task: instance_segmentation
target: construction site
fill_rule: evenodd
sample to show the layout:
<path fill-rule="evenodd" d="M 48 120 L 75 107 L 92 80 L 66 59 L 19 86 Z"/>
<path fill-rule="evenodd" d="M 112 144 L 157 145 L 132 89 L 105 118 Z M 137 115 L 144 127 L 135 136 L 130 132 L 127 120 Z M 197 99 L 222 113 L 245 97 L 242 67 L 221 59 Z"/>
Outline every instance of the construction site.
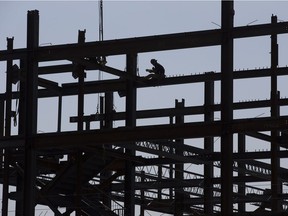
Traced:
<path fill-rule="evenodd" d="M 279 91 L 278 82 L 288 76 L 288 67 L 278 67 L 279 55 L 278 36 L 288 34 L 288 22 L 278 20 L 276 15 L 272 15 L 270 23 L 234 27 L 234 1 L 221 2 L 221 27 L 216 29 L 109 40 L 103 40 L 103 22 L 99 26 L 99 41 L 85 42 L 85 30 L 78 30 L 78 43 L 39 46 L 39 19 L 41 11 L 33 10 L 27 11 L 27 47 L 14 49 L 14 37 L 7 37 L 7 50 L 0 50 L 0 60 L 6 67 L 6 88 L 5 92 L 0 93 L 0 165 L 1 201 L 1 216 L 35 216 L 37 206 L 45 206 L 56 216 L 119 216 L 172 215 L 181 216 L 244 215 L 261 216 L 288 215 L 288 168 L 286 160 L 288 156 L 288 117 L 283 110 L 288 106 L 287 96 Z M 174 76 L 163 75 L 147 77 L 140 76 L 138 72 L 138 58 L 140 54 L 162 51 L 173 52 L 184 49 L 200 49 L 216 46 L 221 50 L 219 57 L 220 71 L 201 71 L 197 74 Z M 234 71 L 234 41 L 269 36 L 270 57 L 267 68 L 250 68 Z M 152 92 L 158 88 L 168 88 L 182 85 L 189 89 L 199 85 L 202 104 L 191 104 L 184 99 L 173 99 L 173 107 L 161 107 L 154 101 L 156 109 L 139 109 L 139 92 L 149 88 Z M 235 101 L 233 96 L 235 82 L 268 79 L 269 98 L 259 100 Z M 57 126 L 55 131 L 44 132 L 39 129 L 42 114 L 40 103 L 44 100 L 52 100 L 50 109 L 56 110 L 51 119 Z M 85 114 L 86 99 L 92 95 L 98 100 L 97 113 Z M 121 56 L 125 69 L 115 68 L 109 64 L 109 56 Z M 269 114 L 250 117 L 238 115 L 245 111 L 266 109 Z M 112 76 L 99 80 L 86 80 L 87 75 L 96 71 Z M 65 83 L 56 76 L 68 73 L 74 80 Z M 124 101 L 123 110 L 116 110 L 115 97 Z M 64 120 L 63 115 L 73 107 L 77 113 Z M 77 129 L 63 129 L 67 121 Z M 73 98 L 75 102 L 67 104 L 67 98 Z M 100 18 L 102 11 L 102 1 L 100 1 Z M 215 101 L 219 94 L 220 102 Z M 266 146 L 260 150 L 257 146 Z M 156 64 L 153 58 L 150 63 Z"/>

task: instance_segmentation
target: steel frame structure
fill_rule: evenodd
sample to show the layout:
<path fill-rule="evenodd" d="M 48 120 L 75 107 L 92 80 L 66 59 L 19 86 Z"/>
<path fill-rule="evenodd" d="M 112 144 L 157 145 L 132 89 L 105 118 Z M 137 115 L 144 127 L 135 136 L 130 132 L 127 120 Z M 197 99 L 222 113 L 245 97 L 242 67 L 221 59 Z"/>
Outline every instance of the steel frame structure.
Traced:
<path fill-rule="evenodd" d="M 288 180 L 287 169 L 281 166 L 280 160 L 288 157 L 286 132 L 288 124 L 288 116 L 280 116 L 280 107 L 288 106 L 288 99 L 281 99 L 277 86 L 277 77 L 288 75 L 288 68 L 278 68 L 278 52 L 277 35 L 288 33 L 288 22 L 278 23 L 275 15 L 269 24 L 238 27 L 233 26 L 233 1 L 222 1 L 222 18 L 221 29 L 95 42 L 85 42 L 85 31 L 79 31 L 78 43 L 72 44 L 39 47 L 39 11 L 28 11 L 27 40 L 27 49 L 13 49 L 13 38 L 7 38 L 7 50 L 0 51 L 0 61 L 6 61 L 7 67 L 6 92 L 0 95 L 0 144 L 1 152 L 2 216 L 8 216 L 9 200 L 16 200 L 15 215 L 35 216 L 35 205 L 40 204 L 49 207 L 55 215 L 117 215 L 134 216 L 137 205 L 141 216 L 148 210 L 180 216 L 187 215 L 287 215 L 288 195 L 282 191 Z M 221 45 L 221 72 L 216 72 L 146 81 L 137 76 L 137 54 L 147 52 L 212 46 Z M 204 83 L 204 105 L 187 107 L 184 100 L 175 102 L 175 107 L 171 108 L 148 110 L 136 110 L 137 89 L 155 86 L 190 84 Z M 233 71 L 233 39 L 271 35 L 271 67 L 267 69 Z M 256 78 L 271 77 L 271 99 L 247 102 L 233 102 L 233 80 Z M 58 131 L 54 133 L 37 133 L 37 102 L 39 98 L 58 98 Z M 62 97 L 76 95 L 78 99 L 78 116 L 71 117 L 70 121 L 77 123 L 77 131 L 61 131 Z M 84 95 L 103 92 L 106 96 L 101 98 L 100 113 L 88 116 L 84 116 Z M 234 119 L 232 111 L 252 108 L 271 108 L 271 116 L 263 118 Z M 98 56 L 112 56 L 115 55 L 126 55 L 126 72 L 97 62 Z M 41 78 L 40 75 L 57 74 L 73 71 L 79 82 L 60 85 L 56 82 Z M 271 149 L 263 152 L 246 152 L 247 137 L 252 137 L 271 144 Z M 98 70 L 118 76 L 118 79 L 85 82 L 85 71 Z M 113 107 L 113 94 L 119 92 L 126 98 L 126 112 L 114 112 Z M 170 119 L 170 124 L 140 126 L 135 122 L 139 119 L 151 118 L 164 117 Z M 16 116 L 11 107 L 12 100 L 19 100 L 18 135 L 11 134 L 11 119 Z M 12 83 L 15 75 L 14 60 L 20 60 L 20 87 L 19 91 L 12 91 Z M 215 104 L 214 84 L 218 80 L 221 84 L 221 104 Z M 47 66 L 38 66 L 41 61 L 67 60 L 72 63 Z M 186 122 L 184 116 L 201 114 L 205 120 L 197 122 Z M 203 148 L 186 143 L 186 139 L 203 138 Z M 184 168 L 188 164 L 203 165 L 203 172 L 193 172 Z M 214 150 L 214 137 L 221 137 L 221 151 Z M 117 120 L 125 120 L 125 126 L 121 128 L 113 128 L 113 122 Z M 269 189 L 253 186 L 255 182 L 267 182 L 271 185 Z M 90 129 L 90 123 L 96 121 L 101 123 L 99 129 Z M 221 120 L 214 120 L 214 112 L 221 112 Z M 257 205 L 256 211 L 249 211 L 248 204 Z M 221 169 L 220 177 L 215 176 L 215 169 Z M 269 163 L 263 163 L 262 159 L 269 159 Z M 17 190 L 11 191 L 10 186 L 14 186 Z"/>

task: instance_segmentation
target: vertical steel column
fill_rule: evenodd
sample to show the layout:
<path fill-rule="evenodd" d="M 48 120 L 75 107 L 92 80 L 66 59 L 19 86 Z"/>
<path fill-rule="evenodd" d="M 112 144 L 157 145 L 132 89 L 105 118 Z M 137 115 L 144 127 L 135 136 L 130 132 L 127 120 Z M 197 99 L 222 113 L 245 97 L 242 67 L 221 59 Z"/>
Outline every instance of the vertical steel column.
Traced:
<path fill-rule="evenodd" d="M 239 133 L 238 136 L 238 153 L 245 153 L 246 151 L 246 144 L 245 135 Z M 245 163 L 238 161 L 238 176 L 240 177 L 244 177 L 245 175 Z M 241 197 L 245 197 L 245 182 L 239 182 L 238 185 L 238 192 Z M 246 211 L 246 207 L 245 202 L 241 202 L 243 203 L 238 203 L 238 213 L 243 213 Z"/>
<path fill-rule="evenodd" d="M 6 98 L 6 102 L 5 125 L 5 136 L 8 137 L 11 135 L 11 116 L 12 112 L 11 108 L 12 100 L 12 79 L 13 73 L 12 75 L 13 60 L 8 60 L 7 63 L 7 68 L 6 77 L 7 75 L 6 82 L 6 95 L 5 93 Z M 7 38 L 7 49 L 8 51 L 12 51 L 13 49 L 13 42 L 14 38 L 13 37 L 11 38 Z"/>
<path fill-rule="evenodd" d="M 26 83 L 25 96 L 25 103 L 26 101 L 25 110 L 26 119 L 25 130 L 25 162 L 24 185 L 24 209 L 23 215 L 35 216 L 35 204 L 36 167 L 36 155 L 35 151 L 33 147 L 33 137 L 37 132 L 37 113 L 38 81 L 38 63 L 36 53 L 35 51 L 37 51 L 39 42 L 39 14 L 37 10 L 32 11 L 28 11 L 27 38 L 27 48 L 28 50 L 26 62 L 25 79 Z"/>
<path fill-rule="evenodd" d="M 0 138 L 4 137 L 4 125 L 5 119 L 4 115 L 5 109 L 4 99 L 1 98 L 0 101 Z M 4 161 L 4 149 L 2 148 L 0 148 L 0 172 L 3 173 L 4 169 L 4 165 L 3 167 Z M 4 193 L 3 195 L 3 189 L 2 192 L 2 210 L 3 208 L 3 199 L 4 201 L 3 197 Z M 4 185 L 4 180 L 3 182 L 3 187 Z M 1 214 L 4 215 L 6 214 Z"/>
<path fill-rule="evenodd" d="M 3 101 L 1 97 L 0 102 L 0 137 L 3 137 L 4 135 L 4 124 L 5 120 L 4 120 L 5 118 L 4 116 L 5 108 L 4 98 Z M 2 160 L 2 159 L 1 160 L 1 164 L 0 167 L 2 168 L 1 166 L 3 161 Z M 1 150 L 1 158 L 2 158 L 2 148 Z"/>
<path fill-rule="evenodd" d="M 82 160 L 81 162 L 82 156 L 82 151 L 78 150 L 77 151 L 75 154 L 76 162 L 77 175 L 76 178 L 76 186 L 75 207 L 76 207 L 75 211 L 75 215 L 78 216 L 82 216 L 82 208 L 81 204 L 82 192 Z"/>
<path fill-rule="evenodd" d="M 58 97 L 58 117 L 57 128 L 57 132 L 59 133 L 61 132 L 62 116 L 62 89 L 61 92 L 59 96 Z"/>
<path fill-rule="evenodd" d="M 24 59 L 20 59 L 20 69 L 21 67 L 20 73 L 20 77 L 23 77 L 20 81 L 19 104 L 19 115 L 18 130 L 18 134 L 23 136 L 24 134 L 25 136 L 26 116 L 26 95 L 26 80 L 24 80 L 24 74 L 26 74 L 27 66 L 26 68 L 26 63 Z M 23 203 L 24 191 L 24 180 L 23 176 L 20 175 L 22 174 L 17 173 L 17 178 L 16 180 L 17 186 L 16 190 L 19 195 L 20 198 L 16 200 L 16 207 L 15 205 L 16 211 L 16 216 L 22 216 L 24 207 L 23 209 L 24 201 Z M 24 164 L 19 162 L 19 166 L 23 167 L 26 165 Z M 18 150 L 22 151 L 22 148 Z"/>
<path fill-rule="evenodd" d="M 13 60 L 9 60 L 7 61 L 7 65 L 6 92 L 6 100 L 5 127 L 5 137 L 10 137 L 11 135 L 11 117 L 12 109 L 11 111 L 12 95 L 12 72 Z M 2 214 L 3 216 L 7 216 L 8 214 L 8 208 L 9 180 L 9 170 L 10 156 L 10 152 L 7 147 L 4 151 L 4 174 L 3 179 L 2 200 Z M 13 42 L 14 38 L 7 38 L 7 50 L 11 51 L 12 49 L 13 51 Z"/>
<path fill-rule="evenodd" d="M 5 106 L 4 99 L 1 98 L 0 101 L 0 137 L 3 137 L 4 135 L 4 128 L 5 116 L 4 118 Z M 2 166 L 2 163 L 1 164 Z"/>
<path fill-rule="evenodd" d="M 211 184 L 213 176 L 213 161 L 204 164 L 204 213 L 207 214 L 212 214 L 213 212 L 213 184 Z M 214 104 L 214 80 L 207 80 L 204 85 L 205 95 L 205 99 L 204 110 L 205 108 L 204 117 L 204 121 L 210 123 L 214 121 L 214 112 L 212 108 Z M 214 141 L 213 137 L 205 137 L 204 140 L 204 148 L 206 152 L 213 153 L 214 149 Z"/>
<path fill-rule="evenodd" d="M 78 76 L 78 122 L 77 127 L 78 131 L 83 131 L 83 123 L 84 123 L 83 119 L 84 113 L 84 83 L 85 75 L 84 68 L 83 66 L 76 63 L 76 67 L 74 68 L 75 72 Z M 85 42 L 85 32 L 87 31 L 80 31 L 79 29 L 78 34 L 78 44 L 84 44 Z"/>
<path fill-rule="evenodd" d="M 23 136 L 25 135 L 26 117 L 26 98 L 25 94 L 26 90 L 26 81 L 24 78 L 27 72 L 26 72 L 27 70 L 26 59 L 21 59 L 20 62 L 20 69 L 21 67 L 20 73 L 20 77 L 23 77 L 20 79 L 20 83 L 19 102 L 19 115 L 18 130 L 18 134 Z"/>
<path fill-rule="evenodd" d="M 177 216 L 183 216 L 184 214 L 184 192 L 183 188 L 178 188 L 180 189 L 175 189 L 175 198 L 174 215 Z M 184 167 L 183 163 L 177 163 L 179 164 L 175 164 L 175 179 L 178 181 L 183 182 L 184 178 L 183 173 Z M 182 115 L 177 115 L 175 119 L 175 124 L 183 124 L 184 122 L 184 116 Z M 175 102 L 176 109 L 179 109 L 184 108 L 185 104 L 185 102 L 183 98 L 181 102 L 180 103 L 177 99 Z M 177 145 L 182 145 L 184 144 L 184 140 L 182 139 L 177 139 L 176 141 Z M 176 154 L 183 156 L 183 150 L 177 150 L 176 148 Z"/>
<path fill-rule="evenodd" d="M 105 107 L 104 105 L 105 113 L 105 119 L 104 123 L 103 128 L 108 129 L 114 128 L 113 127 L 113 122 L 112 117 L 114 110 L 113 111 L 114 101 L 114 97 L 113 92 L 105 92 Z M 108 188 L 106 188 L 104 192 L 102 200 L 104 205 L 111 209 L 111 190 Z M 99 181 L 104 181 L 110 177 L 111 177 L 112 173 L 111 171 L 103 171 L 105 172 L 101 173 L 101 180 Z M 110 149 L 112 148 L 111 145 L 103 145 L 104 151 L 106 150 L 104 149 Z M 106 158 L 103 159 L 106 160 Z"/>
<path fill-rule="evenodd" d="M 5 100 L 1 98 L 0 101 L 0 138 L 3 137 L 4 137 L 4 131 L 5 117 L 5 113 L 4 115 L 5 109 L 5 104 L 4 102 Z M 4 154 L 4 149 L 1 148 L 0 151 L 0 169 L 2 173 L 4 158 L 3 160 Z"/>
<path fill-rule="evenodd" d="M 124 198 L 125 216 L 134 216 L 135 212 L 135 167 L 132 162 L 126 161 L 125 164 L 125 180 L 124 187 L 125 193 Z M 126 127 L 132 128 L 136 127 L 136 108 L 137 88 L 136 90 L 134 79 L 127 79 L 126 96 Z M 127 69 L 127 73 L 132 77 L 136 76 L 137 72 L 137 53 L 127 54 L 127 63 L 126 61 Z M 124 153 L 131 155 L 135 155 L 135 150 L 126 149 Z"/>
<path fill-rule="evenodd" d="M 222 32 L 221 55 L 221 118 L 222 124 L 221 147 L 221 215 L 231 215 L 233 211 L 233 178 L 233 166 L 232 168 L 233 160 L 233 135 L 230 131 L 229 124 L 233 118 L 233 39 L 231 34 L 233 29 L 234 11 L 234 4 L 233 0 L 231 1 L 222 0 L 221 25 Z"/>
<path fill-rule="evenodd" d="M 104 127 L 107 128 L 113 128 L 113 122 L 112 118 L 113 112 L 113 105 L 114 107 L 113 101 L 114 99 L 113 92 L 106 92 L 105 95 L 105 118 Z"/>
<path fill-rule="evenodd" d="M 84 122 L 83 118 L 84 114 L 84 83 L 85 75 L 84 68 L 83 66 L 76 63 L 76 67 L 74 68 L 75 72 L 78 76 L 78 119 L 77 130 L 79 131 L 83 131 Z M 75 156 L 76 156 L 77 169 L 76 186 L 76 192 L 75 203 L 76 209 L 75 214 L 76 212 L 76 216 L 81 216 L 82 214 L 81 202 L 82 192 L 82 151 L 78 148 Z M 84 44 L 85 42 L 85 34 L 86 30 L 82 31 L 78 30 L 78 44 Z"/>
<path fill-rule="evenodd" d="M 141 191 L 141 196 L 140 194 L 141 198 L 140 212 L 140 216 L 145 216 L 145 189 L 142 188 Z M 145 172 L 143 171 L 141 171 L 141 183 L 144 183 L 145 181 Z"/>
<path fill-rule="evenodd" d="M 174 172 L 173 165 L 174 167 L 173 163 L 170 163 L 169 168 L 170 169 L 169 172 L 169 177 L 172 181 L 173 178 L 173 174 Z M 173 198 L 173 189 L 171 186 L 169 189 L 169 199 L 172 200 Z M 169 124 L 173 125 L 174 123 L 174 118 L 175 117 L 171 116 L 169 118 Z M 174 148 L 170 147 L 170 154 L 173 154 L 174 152 Z"/>
<path fill-rule="evenodd" d="M 100 96 L 100 114 L 104 114 L 104 97 L 102 96 Z M 104 128 L 105 122 L 104 124 L 104 120 L 101 119 L 100 122 L 100 129 Z"/>
<path fill-rule="evenodd" d="M 272 143 L 271 141 L 271 179 L 272 201 L 272 211 L 274 212 L 282 210 L 281 205 L 279 201 L 279 196 L 282 191 L 282 187 L 281 182 L 278 177 L 280 164 L 280 159 L 278 155 L 278 151 L 280 150 L 279 144 L 277 143 L 277 139 L 279 136 L 279 131 L 273 129 L 271 132 Z M 277 34 L 273 34 L 271 37 L 271 118 L 279 118 L 279 105 L 278 101 L 280 97 L 280 93 L 277 90 L 277 75 L 278 57 L 278 53 Z M 277 24 L 277 16 L 272 15 L 271 20 L 272 24 Z"/>
<path fill-rule="evenodd" d="M 162 173 L 163 175 L 162 168 L 162 164 L 159 164 L 158 167 L 158 174 L 157 172 L 158 176 L 158 181 L 161 182 L 162 178 Z M 162 189 L 160 188 L 158 188 L 157 197 L 160 201 L 162 194 L 161 196 L 162 192 Z M 158 144 L 159 146 L 159 151 L 163 151 L 163 147 L 162 144 Z M 160 156 L 159 154 L 158 158 L 162 158 L 161 154 Z"/>

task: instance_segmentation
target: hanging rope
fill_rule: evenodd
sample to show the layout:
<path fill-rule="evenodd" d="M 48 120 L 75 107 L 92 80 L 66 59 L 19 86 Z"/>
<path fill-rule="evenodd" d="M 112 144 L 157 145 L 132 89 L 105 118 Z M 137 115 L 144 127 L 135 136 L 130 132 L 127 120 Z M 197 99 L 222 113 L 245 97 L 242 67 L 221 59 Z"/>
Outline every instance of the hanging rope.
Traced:
<path fill-rule="evenodd" d="M 99 19 L 99 41 L 103 41 L 104 37 L 103 30 L 103 1 L 101 0 L 98 3 Z M 99 114 L 100 104 L 100 97 L 103 95 L 100 93 L 98 93 L 97 99 L 97 103 L 96 114 Z M 103 75 L 101 70 L 99 70 L 98 75 L 98 81 L 102 80 L 103 79 Z M 104 61 L 104 58 L 101 56 L 99 56 L 97 60 L 100 64 Z M 106 62 L 106 59 L 105 60 Z"/>

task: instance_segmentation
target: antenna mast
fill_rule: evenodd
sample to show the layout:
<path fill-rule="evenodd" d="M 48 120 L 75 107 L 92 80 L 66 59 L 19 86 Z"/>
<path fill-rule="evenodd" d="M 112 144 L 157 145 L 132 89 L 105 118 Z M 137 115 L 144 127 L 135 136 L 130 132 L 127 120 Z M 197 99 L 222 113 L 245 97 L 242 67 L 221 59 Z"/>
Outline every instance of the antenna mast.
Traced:
<path fill-rule="evenodd" d="M 100 0 L 99 3 L 99 41 L 103 41 L 103 0 Z"/>
<path fill-rule="evenodd" d="M 103 25 L 104 27 L 103 20 L 103 0 L 99 0 L 98 4 L 99 14 L 99 41 L 103 41 L 104 37 L 103 34 L 104 36 Z M 106 57 L 104 56 L 98 56 L 97 58 L 97 62 L 100 64 L 105 65 L 106 63 Z M 100 98 L 102 94 L 100 93 L 98 93 L 97 110 L 96 112 L 99 113 L 100 99 Z M 102 80 L 102 72 L 100 69 L 98 75 L 98 80 Z"/>

